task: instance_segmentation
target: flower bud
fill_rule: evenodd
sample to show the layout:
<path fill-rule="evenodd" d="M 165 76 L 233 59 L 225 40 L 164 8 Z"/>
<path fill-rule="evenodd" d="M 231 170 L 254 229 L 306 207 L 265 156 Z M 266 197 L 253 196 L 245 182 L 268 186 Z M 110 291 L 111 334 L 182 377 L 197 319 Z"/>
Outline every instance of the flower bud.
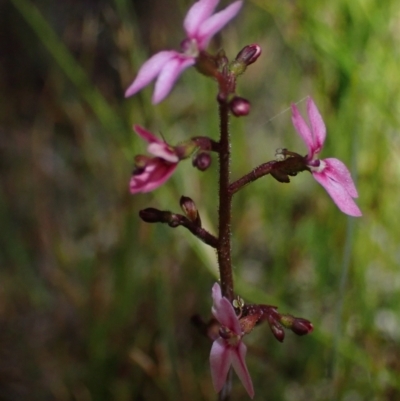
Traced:
<path fill-rule="evenodd" d="M 247 66 L 255 62 L 261 54 L 261 48 L 259 45 L 255 44 L 251 44 L 251 45 L 246 46 L 240 51 L 236 57 L 236 61 L 238 61 L 242 62 Z"/>
<path fill-rule="evenodd" d="M 252 64 L 257 60 L 261 53 L 261 47 L 255 44 L 253 44 L 244 47 L 238 54 L 236 57 L 236 59 L 231 62 L 229 68 L 233 75 L 238 76 L 244 73 L 248 65 Z"/>
<path fill-rule="evenodd" d="M 294 332 L 296 334 L 300 336 L 305 335 L 312 332 L 313 330 L 313 326 L 311 322 L 305 319 L 301 318 L 297 318 L 287 314 L 288 315 L 280 315 L 280 319 L 279 320 L 282 325 L 287 328 Z"/>
<path fill-rule="evenodd" d="M 275 324 L 270 323 L 270 328 L 272 332 L 275 337 L 279 342 L 283 342 L 285 337 L 285 332 L 283 328 L 277 323 L 273 323 Z"/>
<path fill-rule="evenodd" d="M 170 214 L 169 212 L 161 211 L 157 209 L 153 208 L 145 208 L 147 209 L 140 210 L 139 213 L 139 217 L 145 222 L 150 223 L 165 222 L 166 218 L 166 214 Z"/>
<path fill-rule="evenodd" d="M 196 206 L 194 202 L 191 198 L 183 196 L 181 196 L 180 201 L 180 205 L 184 213 L 189 220 L 194 223 L 198 226 L 201 227 L 201 220 Z"/>
<path fill-rule="evenodd" d="M 296 334 L 300 336 L 308 334 L 312 332 L 313 330 L 313 326 L 311 322 L 305 319 L 299 318 L 295 318 L 295 319 L 291 328 L 292 331 Z"/>
<path fill-rule="evenodd" d="M 249 114 L 250 110 L 250 102 L 247 100 L 243 98 L 236 96 L 230 101 L 229 106 L 231 111 L 236 117 L 245 116 Z"/>
<path fill-rule="evenodd" d="M 208 169 L 211 164 L 212 159 L 209 153 L 204 151 L 199 151 L 194 157 L 192 161 L 193 166 L 200 170 L 200 171 L 204 171 Z"/>

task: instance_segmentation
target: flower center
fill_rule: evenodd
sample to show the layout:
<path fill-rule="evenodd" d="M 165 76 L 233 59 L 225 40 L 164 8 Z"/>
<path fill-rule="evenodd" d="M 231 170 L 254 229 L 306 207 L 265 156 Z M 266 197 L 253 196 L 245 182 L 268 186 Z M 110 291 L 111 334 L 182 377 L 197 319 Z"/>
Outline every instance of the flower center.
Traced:
<path fill-rule="evenodd" d="M 199 54 L 199 51 L 197 42 L 195 39 L 191 39 L 187 38 L 181 42 L 181 48 L 184 54 L 189 57 L 197 58 Z"/>
<path fill-rule="evenodd" d="M 307 164 L 310 168 L 311 171 L 314 172 L 320 173 L 321 172 L 326 168 L 326 163 L 323 161 L 325 160 L 315 159 L 317 160 L 312 160 L 307 163 Z"/>
<path fill-rule="evenodd" d="M 241 340 L 241 336 L 236 334 L 227 328 L 223 326 L 221 326 L 219 330 L 219 333 L 221 337 L 222 338 L 226 341 L 228 345 L 233 346 L 237 346 Z"/>

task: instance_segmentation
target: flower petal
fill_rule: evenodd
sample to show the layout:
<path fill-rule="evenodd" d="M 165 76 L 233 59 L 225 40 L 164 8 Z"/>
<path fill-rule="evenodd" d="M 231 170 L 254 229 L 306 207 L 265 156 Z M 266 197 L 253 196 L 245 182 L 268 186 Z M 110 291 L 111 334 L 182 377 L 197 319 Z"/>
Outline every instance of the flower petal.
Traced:
<path fill-rule="evenodd" d="M 308 149 L 308 159 L 311 160 L 315 154 L 315 150 L 313 138 L 311 131 L 301 115 L 296 105 L 292 103 L 292 122 L 295 128 L 305 143 Z"/>
<path fill-rule="evenodd" d="M 196 36 L 197 41 L 199 50 L 205 50 L 211 38 L 219 31 L 232 19 L 237 15 L 242 6 L 242 1 L 236 1 L 228 6 L 223 10 L 215 14 L 206 20 L 200 27 Z"/>
<path fill-rule="evenodd" d="M 231 363 L 231 356 L 232 350 L 221 337 L 213 342 L 210 354 L 210 366 L 213 385 L 216 392 L 220 392 L 225 384 L 227 376 Z"/>
<path fill-rule="evenodd" d="M 326 174 L 332 179 L 336 181 L 342 185 L 350 195 L 351 197 L 356 198 L 358 197 L 358 193 L 352 178 L 350 172 L 347 168 L 343 162 L 335 158 L 328 158 L 323 160 L 326 165 Z"/>
<path fill-rule="evenodd" d="M 137 75 L 134 81 L 128 88 L 125 93 L 125 98 L 133 95 L 146 86 L 158 75 L 168 61 L 176 55 L 176 51 L 162 51 L 157 53 L 145 62 L 139 70 Z"/>
<path fill-rule="evenodd" d="M 166 162 L 162 159 L 158 158 L 153 158 L 149 163 L 141 174 L 132 175 L 130 182 L 130 192 L 133 194 L 141 192 L 149 192 L 162 185 L 166 181 L 170 178 L 177 166 L 177 164 L 173 164 Z"/>
<path fill-rule="evenodd" d="M 164 143 L 163 141 L 158 138 L 149 131 L 139 125 L 134 125 L 133 128 L 136 133 L 143 139 L 150 143 Z"/>
<path fill-rule="evenodd" d="M 237 335 L 241 336 L 242 332 L 238 318 L 232 305 L 227 298 L 221 296 L 221 292 L 219 284 L 215 283 L 212 290 L 213 302 L 212 313 L 219 322 L 220 324 L 224 326 Z"/>
<path fill-rule="evenodd" d="M 139 125 L 134 125 L 134 131 L 143 139 L 150 143 L 147 148 L 148 152 L 162 159 L 171 163 L 178 163 L 179 159 L 175 152 L 173 148 L 164 141 L 158 138 L 149 131 L 148 131 Z"/>
<path fill-rule="evenodd" d="M 246 353 L 247 349 L 245 344 L 242 342 L 240 342 L 237 348 L 232 350 L 231 357 L 231 362 L 234 369 L 240 379 L 248 394 L 252 399 L 254 396 L 254 390 L 252 382 L 245 360 Z"/>
<path fill-rule="evenodd" d="M 342 212 L 351 216 L 360 217 L 362 214 L 360 210 L 347 190 L 340 183 L 333 179 L 329 177 L 325 170 L 322 172 L 312 172 L 314 177 L 325 189 L 331 197 L 335 203 Z"/>
<path fill-rule="evenodd" d="M 152 99 L 152 103 L 156 104 L 162 101 L 169 93 L 174 84 L 181 73 L 187 68 L 195 64 L 195 58 L 183 56 L 179 53 L 175 52 L 175 57 L 169 60 L 159 74 L 156 83 L 155 88 Z"/>
<path fill-rule="evenodd" d="M 149 144 L 147 149 L 149 153 L 153 154 L 153 155 L 161 158 L 171 163 L 176 163 L 180 160 L 179 159 L 175 152 L 173 148 L 169 146 L 165 142 L 161 143 L 154 143 L 154 142 Z"/>
<path fill-rule="evenodd" d="M 222 298 L 222 294 L 220 286 L 218 283 L 215 283 L 212 288 L 212 292 L 213 304 L 218 306 Z M 214 305 L 212 308 L 212 312 L 214 315 Z"/>
<path fill-rule="evenodd" d="M 183 25 L 186 33 L 189 38 L 194 38 L 197 34 L 199 27 L 204 21 L 210 17 L 219 1 L 220 0 L 200 0 L 195 3 L 188 11 L 185 17 Z"/>
<path fill-rule="evenodd" d="M 312 98 L 310 96 L 307 100 L 307 111 L 311 126 L 313 137 L 313 141 L 314 155 L 320 152 L 323 146 L 325 140 L 326 134 L 326 128 L 324 122 L 320 113 Z"/>

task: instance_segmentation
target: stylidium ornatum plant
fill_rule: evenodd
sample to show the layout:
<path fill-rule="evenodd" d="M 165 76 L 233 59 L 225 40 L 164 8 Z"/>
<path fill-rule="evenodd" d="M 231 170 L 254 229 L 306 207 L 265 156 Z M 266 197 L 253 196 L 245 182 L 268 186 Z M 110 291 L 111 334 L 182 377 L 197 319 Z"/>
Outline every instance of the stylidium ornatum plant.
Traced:
<path fill-rule="evenodd" d="M 234 181 L 230 180 L 230 152 L 229 119 L 231 115 L 238 117 L 247 116 L 251 110 L 250 102 L 236 93 L 236 80 L 261 56 L 261 48 L 256 44 L 246 45 L 231 62 L 223 51 L 211 55 L 206 49 L 213 35 L 220 30 L 237 15 L 242 5 L 241 1 L 234 2 L 221 11 L 214 12 L 219 0 L 199 0 L 193 4 L 187 13 L 183 24 L 186 36 L 181 45 L 181 52 L 173 50 L 159 52 L 143 64 L 133 82 L 126 91 L 126 96 L 134 95 L 156 78 L 152 101 L 157 104 L 166 98 L 179 76 L 186 68 L 193 66 L 205 76 L 213 78 L 217 85 L 216 99 L 219 112 L 219 136 L 218 141 L 206 136 L 194 136 L 179 144 L 169 144 L 139 125 L 134 125 L 134 130 L 147 144 L 147 151 L 150 155 L 136 155 L 129 188 L 132 194 L 152 191 L 165 183 L 184 160 L 191 157 L 193 166 L 202 172 L 209 167 L 213 154 L 217 154 L 219 166 L 218 179 L 219 190 L 218 209 L 218 231 L 215 235 L 202 226 L 201 218 L 194 200 L 186 196 L 181 196 L 180 203 L 182 214 L 150 207 L 139 211 L 140 218 L 147 223 L 164 223 L 173 228 L 183 226 L 199 239 L 216 250 L 221 283 L 215 283 L 212 289 L 212 318 L 207 323 L 197 316 L 192 320 L 212 342 L 209 360 L 212 383 L 221 400 L 229 398 L 229 370 L 233 368 L 250 397 L 255 395 L 250 373 L 246 364 L 246 346 L 243 339 L 260 323 L 266 322 L 275 338 L 281 343 L 285 337 L 285 328 L 300 336 L 312 332 L 313 326 L 308 320 L 287 314 L 280 314 L 275 306 L 259 304 L 248 304 L 235 295 L 231 259 L 231 205 L 234 194 L 250 183 L 269 174 L 279 182 L 286 183 L 299 172 L 308 171 L 325 189 L 342 212 L 350 216 L 361 216 L 361 212 L 354 200 L 358 194 L 348 168 L 337 158 L 318 159 L 317 155 L 321 152 L 326 136 L 326 128 L 320 113 L 311 97 L 307 99 L 308 124 L 301 115 L 296 105 L 292 105 L 292 123 L 309 151 L 305 156 L 285 148 L 277 149 L 274 160 L 263 163 Z"/>

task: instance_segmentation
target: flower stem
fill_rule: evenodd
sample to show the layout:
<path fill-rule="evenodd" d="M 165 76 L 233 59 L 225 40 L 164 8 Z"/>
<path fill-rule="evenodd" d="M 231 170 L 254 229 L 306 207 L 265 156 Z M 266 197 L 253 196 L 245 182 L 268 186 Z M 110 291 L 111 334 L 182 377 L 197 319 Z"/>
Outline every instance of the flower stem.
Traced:
<path fill-rule="evenodd" d="M 217 253 L 220 274 L 222 295 L 232 301 L 234 293 L 233 290 L 233 279 L 231 261 L 231 206 L 232 196 L 229 189 L 230 159 L 230 142 L 228 125 L 229 123 L 229 109 L 227 103 L 222 100 L 219 104 L 220 130 L 219 153 L 219 208 L 218 212 L 219 220 L 219 227 Z"/>
<path fill-rule="evenodd" d="M 276 163 L 274 160 L 270 162 L 264 163 L 254 169 L 249 173 L 240 178 L 231 184 L 229 188 L 229 191 L 231 195 L 235 194 L 238 191 L 244 186 L 270 173 L 272 169 Z"/>

